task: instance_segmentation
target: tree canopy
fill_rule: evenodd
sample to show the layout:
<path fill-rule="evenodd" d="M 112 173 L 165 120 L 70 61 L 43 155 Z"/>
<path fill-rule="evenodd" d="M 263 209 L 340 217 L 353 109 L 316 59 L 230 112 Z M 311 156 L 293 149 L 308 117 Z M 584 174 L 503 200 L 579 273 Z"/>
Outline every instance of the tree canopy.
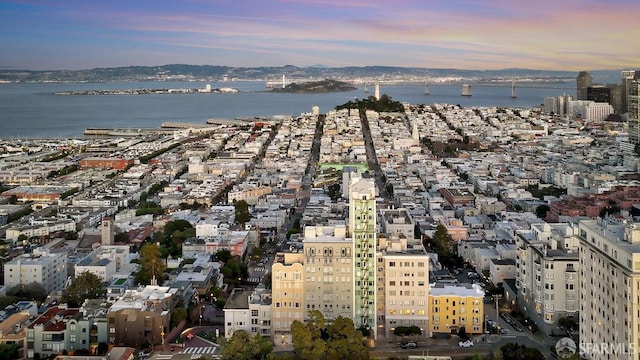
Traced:
<path fill-rule="evenodd" d="M 46 291 L 41 284 L 34 282 L 24 285 L 18 285 L 11 288 L 7 292 L 7 296 L 27 300 L 35 300 L 41 302 L 45 300 L 48 295 Z"/>
<path fill-rule="evenodd" d="M 415 326 L 399 326 L 394 329 L 394 335 L 399 336 L 422 335 L 422 331 L 419 327 Z"/>
<path fill-rule="evenodd" d="M 239 285 L 243 278 L 248 278 L 248 267 L 240 258 L 236 256 L 229 259 L 220 270 L 224 277 L 224 282 L 228 284 Z"/>
<path fill-rule="evenodd" d="M 291 330 L 294 350 L 300 359 L 327 360 L 332 360 L 345 359 L 362 360 L 369 359 L 369 351 L 362 342 L 362 333 L 356 329 L 351 319 L 345 318 L 340 316 L 331 324 L 327 326 L 324 317 L 320 311 L 314 310 L 309 313 L 309 320 L 304 323 L 296 320 L 291 324 Z"/>
<path fill-rule="evenodd" d="M 19 357 L 19 348 L 17 344 L 10 344 L 2 343 L 4 344 L 0 344 L 0 360 L 9 360 L 18 359 Z"/>
<path fill-rule="evenodd" d="M 246 223 L 250 221 L 251 217 L 251 215 L 249 211 L 249 207 L 248 203 L 244 200 L 240 200 L 235 203 L 235 218 L 236 222 L 244 225 Z"/>
<path fill-rule="evenodd" d="M 215 255 L 215 259 L 224 263 L 228 262 L 231 258 L 232 256 L 230 250 L 226 249 L 220 249 L 222 250 L 218 250 Z"/>
<path fill-rule="evenodd" d="M 341 192 L 341 188 L 339 183 L 335 183 L 333 184 L 328 186 L 328 195 L 332 200 L 336 200 L 341 197 L 342 193 Z"/>
<path fill-rule="evenodd" d="M 503 359 L 516 360 L 544 360 L 545 358 L 543 354 L 537 349 L 528 347 L 514 343 L 510 343 L 501 347 L 500 350 L 502 354 Z"/>
<path fill-rule="evenodd" d="M 237 330 L 223 347 L 221 353 L 224 360 L 254 360 L 264 359 L 274 350 L 270 338 L 259 335 L 252 336 L 245 331 L 241 330 Z"/>
<path fill-rule="evenodd" d="M 445 226 L 441 224 L 438 224 L 434 233 L 432 246 L 433 246 L 434 251 L 440 255 L 443 254 L 451 254 L 453 246 L 454 240 L 448 232 Z"/>
<path fill-rule="evenodd" d="M 438 224 L 431 240 L 431 246 L 434 252 L 436 252 L 440 261 L 444 266 L 448 267 L 457 266 L 459 259 L 454 250 L 455 246 L 455 242 L 451 235 L 448 232 L 446 227 L 442 224 Z"/>
<path fill-rule="evenodd" d="M 88 271 L 85 271 L 74 278 L 70 285 L 64 290 L 61 298 L 61 302 L 66 304 L 70 307 L 76 308 L 81 306 L 85 299 L 96 299 L 100 298 L 104 295 L 105 289 L 100 278 L 96 275 Z"/>
<path fill-rule="evenodd" d="M 538 206 L 535 211 L 536 215 L 538 218 L 542 218 L 544 219 L 549 211 L 551 210 L 549 206 L 545 204 Z"/>
<path fill-rule="evenodd" d="M 155 276 L 159 283 L 162 282 L 164 276 L 165 264 L 164 260 L 161 256 L 160 247 L 155 243 L 145 243 L 139 251 L 139 256 L 140 268 L 136 275 L 136 280 L 141 284 L 150 284 L 152 278 Z"/>
<path fill-rule="evenodd" d="M 400 102 L 392 100 L 391 97 L 383 93 L 378 101 L 374 96 L 370 96 L 366 99 L 358 100 L 353 100 L 341 105 L 335 106 L 335 110 L 348 109 L 373 110 L 379 112 L 398 112 L 403 113 L 405 112 L 404 105 Z"/>

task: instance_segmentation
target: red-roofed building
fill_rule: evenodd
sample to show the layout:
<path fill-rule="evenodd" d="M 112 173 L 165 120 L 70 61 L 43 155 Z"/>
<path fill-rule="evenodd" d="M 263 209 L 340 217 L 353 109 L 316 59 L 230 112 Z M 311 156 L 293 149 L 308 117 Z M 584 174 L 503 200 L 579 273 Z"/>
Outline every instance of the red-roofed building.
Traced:
<path fill-rule="evenodd" d="M 100 157 L 91 157 L 80 160 L 80 168 L 99 168 L 119 170 L 123 170 L 130 166 L 134 165 L 134 158 L 122 158 Z"/>
<path fill-rule="evenodd" d="M 630 210 L 633 204 L 640 202 L 640 187 L 636 186 L 618 186 L 612 188 L 611 191 L 605 192 L 601 194 L 591 194 L 579 197 L 570 197 L 550 204 L 550 209 L 545 220 L 549 222 L 558 222 L 561 216 L 586 216 L 594 218 L 599 216 L 600 212 L 609 208 L 617 207 L 624 210 Z"/>
<path fill-rule="evenodd" d="M 67 325 L 70 319 L 76 319 L 79 314 L 79 309 L 69 309 L 64 305 L 56 307 L 52 307 L 40 316 L 27 327 L 27 358 L 34 358 L 35 354 L 39 354 L 40 358 L 45 358 L 51 355 L 59 354 L 64 350 L 69 350 L 68 337 L 66 336 Z"/>
<path fill-rule="evenodd" d="M 107 341 L 107 309 L 97 300 L 88 300 L 83 308 L 67 308 L 66 304 L 62 304 L 55 307 L 51 307 L 27 326 L 27 345 L 26 358 L 33 359 L 37 355 L 43 359 L 66 351 L 70 354 L 78 350 L 91 351 L 97 347 L 98 343 Z M 96 306 L 87 307 L 87 302 L 97 302 Z"/>

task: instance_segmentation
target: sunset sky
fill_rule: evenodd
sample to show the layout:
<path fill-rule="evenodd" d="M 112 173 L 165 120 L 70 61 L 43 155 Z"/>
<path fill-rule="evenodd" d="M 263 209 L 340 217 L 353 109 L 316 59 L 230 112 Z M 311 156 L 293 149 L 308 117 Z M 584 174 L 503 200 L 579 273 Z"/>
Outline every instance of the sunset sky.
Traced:
<path fill-rule="evenodd" d="M 378 65 L 412 67 L 474 69 L 528 68 L 546 70 L 590 70 L 638 68 L 640 49 L 640 0 L 354 0 L 127 0 L 42 0 L 0 1 L 0 69 L 69 70 L 137 65 L 151 66 L 168 64 L 223 65 L 240 67 L 293 65 L 298 66 L 324 65 L 334 67 Z"/>

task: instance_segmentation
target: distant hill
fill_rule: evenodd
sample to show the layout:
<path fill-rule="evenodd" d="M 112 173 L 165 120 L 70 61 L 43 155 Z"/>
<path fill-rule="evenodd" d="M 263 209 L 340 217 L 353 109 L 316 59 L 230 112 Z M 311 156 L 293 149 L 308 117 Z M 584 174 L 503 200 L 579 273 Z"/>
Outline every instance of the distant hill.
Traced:
<path fill-rule="evenodd" d="M 0 81 L 7 82 L 101 82 L 124 81 L 220 81 L 224 78 L 230 80 L 279 81 L 284 74 L 289 79 L 308 79 L 312 81 L 322 79 L 353 79 L 357 78 L 410 80 L 417 81 L 426 81 L 431 78 L 447 78 L 463 81 L 489 81 L 497 79 L 518 78 L 537 79 L 541 81 L 574 81 L 578 72 L 568 71 L 550 71 L 514 68 L 501 70 L 467 70 L 377 66 L 331 68 L 323 66 L 301 67 L 290 65 L 275 67 L 239 67 L 203 65 L 171 64 L 159 66 L 136 66 L 79 70 L 32 71 L 28 70 L 0 70 Z M 620 82 L 620 71 L 592 71 L 595 83 Z"/>
<path fill-rule="evenodd" d="M 340 81 L 325 79 L 327 80 L 298 83 L 291 83 L 282 88 L 276 88 L 272 89 L 273 92 L 294 93 L 320 93 L 343 92 L 355 90 L 357 88 L 348 83 Z"/>

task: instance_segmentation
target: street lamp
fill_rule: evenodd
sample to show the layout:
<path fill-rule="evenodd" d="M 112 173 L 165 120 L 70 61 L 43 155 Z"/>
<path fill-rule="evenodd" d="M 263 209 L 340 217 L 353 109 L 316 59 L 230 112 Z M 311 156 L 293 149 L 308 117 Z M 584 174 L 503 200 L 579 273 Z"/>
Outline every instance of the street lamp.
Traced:
<path fill-rule="evenodd" d="M 203 311 L 205 307 L 204 305 L 203 305 L 199 307 L 200 312 L 199 317 L 199 325 L 202 326 L 203 312 Z"/>

